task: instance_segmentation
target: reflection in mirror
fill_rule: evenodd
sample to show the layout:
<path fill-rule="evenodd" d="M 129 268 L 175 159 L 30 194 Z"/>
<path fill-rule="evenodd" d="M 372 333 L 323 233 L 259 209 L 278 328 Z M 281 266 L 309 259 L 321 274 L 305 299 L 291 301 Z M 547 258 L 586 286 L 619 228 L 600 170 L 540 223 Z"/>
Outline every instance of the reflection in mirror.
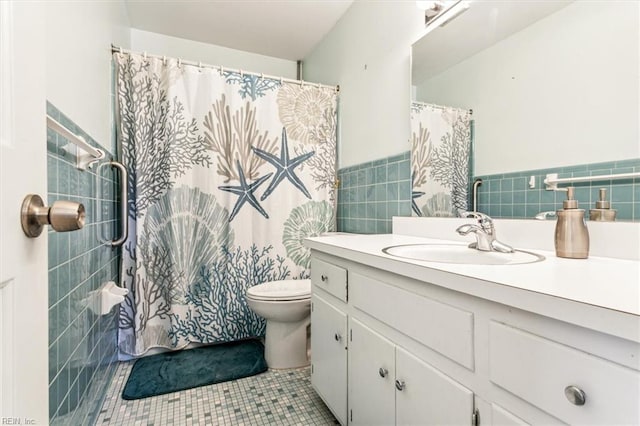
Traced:
<path fill-rule="evenodd" d="M 443 105 L 473 111 L 474 176 L 484 180 L 479 189 L 477 209 L 496 217 L 532 218 L 540 211 L 555 210 L 561 206 L 564 193 L 546 190 L 543 181 L 548 173 L 557 173 L 562 178 L 640 172 L 639 111 L 640 77 L 639 67 L 640 39 L 639 29 L 640 1 L 494 1 L 469 1 L 470 8 L 445 25 L 431 30 L 412 46 L 412 85 L 413 101 Z M 571 184 L 576 187 L 576 197 L 587 211 L 595 206 L 601 188 L 607 188 L 613 208 L 618 209 L 618 218 L 640 220 L 640 178 L 560 184 L 561 190 Z"/>
<path fill-rule="evenodd" d="M 460 211 L 468 210 L 468 191 L 470 174 L 471 136 L 471 113 L 465 110 L 412 101 L 411 110 L 411 167 L 412 189 L 411 206 L 413 216 L 446 217 L 456 217 Z"/>

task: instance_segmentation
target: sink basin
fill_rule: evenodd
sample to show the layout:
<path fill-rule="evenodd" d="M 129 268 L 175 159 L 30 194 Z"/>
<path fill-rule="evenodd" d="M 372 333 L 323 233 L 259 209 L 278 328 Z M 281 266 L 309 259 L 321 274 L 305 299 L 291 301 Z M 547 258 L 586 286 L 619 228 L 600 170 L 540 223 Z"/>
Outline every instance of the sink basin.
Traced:
<path fill-rule="evenodd" d="M 401 245 L 386 247 L 381 251 L 392 256 L 409 259 L 422 261 L 455 264 L 492 265 L 511 265 L 533 263 L 543 261 L 545 257 L 534 253 L 520 250 L 510 253 L 490 252 L 482 251 L 470 248 L 466 245 L 450 244 L 413 244 L 409 245 Z"/>

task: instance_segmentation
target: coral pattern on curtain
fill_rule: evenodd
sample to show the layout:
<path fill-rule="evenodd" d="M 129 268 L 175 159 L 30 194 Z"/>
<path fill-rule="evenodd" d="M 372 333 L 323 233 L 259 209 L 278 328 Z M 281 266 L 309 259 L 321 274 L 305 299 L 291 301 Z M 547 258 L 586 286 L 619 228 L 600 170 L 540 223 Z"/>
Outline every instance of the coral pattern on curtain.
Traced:
<path fill-rule="evenodd" d="M 143 58 L 140 54 L 114 53 L 117 72 L 117 128 L 123 162 L 129 171 L 129 237 L 124 246 L 122 268 L 123 285 L 131 291 L 120 309 L 119 347 L 122 358 L 141 355 L 152 347 L 181 348 L 191 342 L 210 343 L 237 340 L 264 334 L 265 322 L 250 310 L 245 300 L 246 288 L 266 281 L 307 277 L 309 273 L 309 250 L 302 245 L 303 238 L 334 230 L 336 131 L 337 95 L 334 90 L 310 85 L 290 84 L 276 80 L 214 69 L 183 65 L 172 59 Z"/>
<path fill-rule="evenodd" d="M 468 194 L 471 146 L 471 114 L 466 110 L 417 102 L 412 102 L 411 109 L 411 167 L 412 189 L 412 215 L 417 216 L 442 217 L 457 217 L 459 211 L 468 211 Z"/>

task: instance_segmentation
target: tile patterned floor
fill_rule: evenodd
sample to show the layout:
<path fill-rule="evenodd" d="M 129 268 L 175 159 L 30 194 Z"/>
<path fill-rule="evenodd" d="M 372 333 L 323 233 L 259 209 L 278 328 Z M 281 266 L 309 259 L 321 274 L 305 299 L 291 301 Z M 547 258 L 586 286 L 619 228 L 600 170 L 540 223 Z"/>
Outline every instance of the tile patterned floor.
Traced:
<path fill-rule="evenodd" d="M 139 400 L 125 401 L 120 397 L 133 363 L 129 362 L 119 365 L 96 422 L 96 426 L 117 425 L 149 426 L 172 425 L 188 426 L 195 425 L 246 426 L 273 425 L 334 425 L 339 424 L 311 387 L 309 368 L 284 371 L 271 371 L 247 378 Z"/>

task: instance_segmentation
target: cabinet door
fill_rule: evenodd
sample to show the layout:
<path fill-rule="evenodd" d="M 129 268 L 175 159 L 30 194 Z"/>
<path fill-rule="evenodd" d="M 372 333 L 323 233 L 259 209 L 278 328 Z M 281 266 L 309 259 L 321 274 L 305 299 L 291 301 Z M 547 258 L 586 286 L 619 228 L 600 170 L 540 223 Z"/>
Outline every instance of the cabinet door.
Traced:
<path fill-rule="evenodd" d="M 394 385 L 395 367 L 395 348 L 393 344 L 355 319 L 350 318 L 349 361 L 349 397 L 350 425 L 393 425 L 395 416 L 395 389 Z"/>
<path fill-rule="evenodd" d="M 492 402 L 491 406 L 492 426 L 528 426 L 528 423 L 496 404 Z"/>
<path fill-rule="evenodd" d="M 473 392 L 431 366 L 400 348 L 396 346 L 396 382 L 400 389 L 396 388 L 396 424 L 401 425 L 470 425 L 474 407 Z"/>
<path fill-rule="evenodd" d="M 312 368 L 311 381 L 312 385 L 336 417 L 344 426 L 347 422 L 347 315 L 336 308 L 320 297 L 314 294 L 312 298 L 311 327 L 311 348 Z"/>

